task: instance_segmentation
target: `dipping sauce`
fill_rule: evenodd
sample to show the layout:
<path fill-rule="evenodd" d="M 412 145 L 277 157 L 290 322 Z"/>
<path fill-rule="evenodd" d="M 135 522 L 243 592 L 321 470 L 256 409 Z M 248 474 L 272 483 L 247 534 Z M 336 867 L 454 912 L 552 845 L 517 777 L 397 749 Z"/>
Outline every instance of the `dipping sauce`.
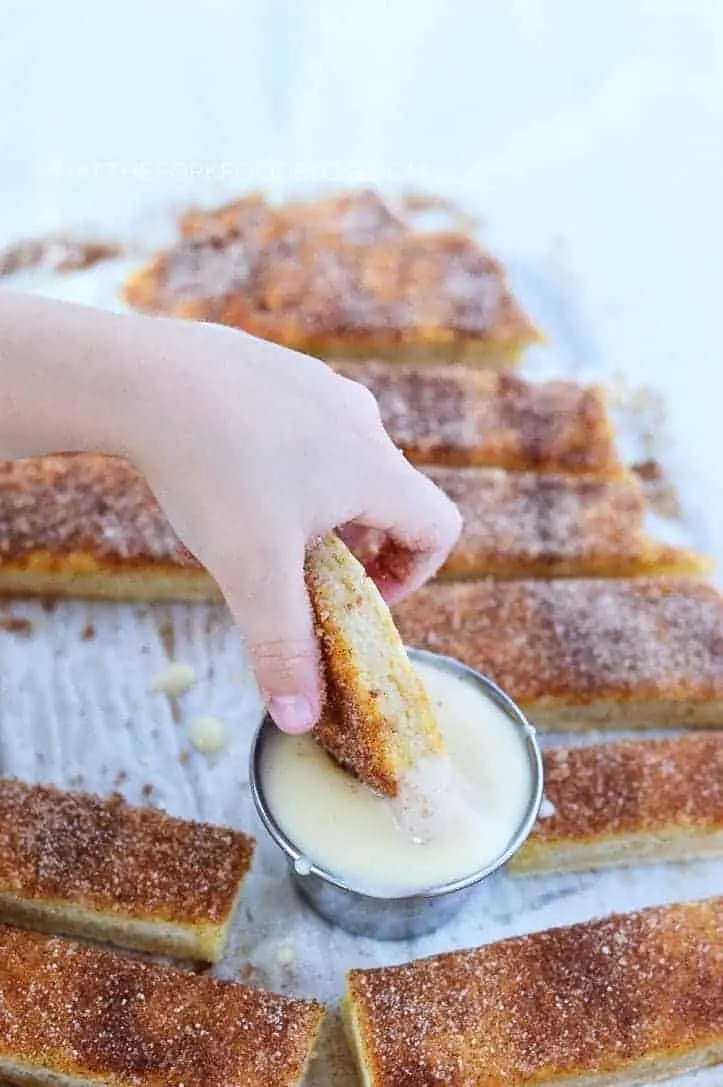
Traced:
<path fill-rule="evenodd" d="M 260 771 L 267 805 L 281 829 L 307 860 L 356 889 L 378 897 L 399 897 L 429 890 L 472 875 L 492 864 L 504 853 L 526 818 L 534 786 L 532 769 L 522 730 L 471 678 L 418 661 L 414 664 L 431 698 L 447 750 L 446 755 L 421 761 L 403 784 L 396 799 L 380 796 L 342 770 L 310 735 L 292 736 L 273 730 L 264 748 Z"/>

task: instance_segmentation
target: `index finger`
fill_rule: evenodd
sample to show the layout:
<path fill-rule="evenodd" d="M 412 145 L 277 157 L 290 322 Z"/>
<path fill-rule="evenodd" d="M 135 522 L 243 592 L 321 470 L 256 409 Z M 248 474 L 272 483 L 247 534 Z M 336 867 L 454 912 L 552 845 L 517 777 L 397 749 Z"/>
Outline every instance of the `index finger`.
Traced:
<path fill-rule="evenodd" d="M 355 524 L 382 531 L 386 538 L 374 557 L 365 564 L 368 574 L 374 579 L 387 603 L 396 603 L 420 587 L 439 570 L 457 541 L 462 527 L 462 518 L 455 504 L 427 477 L 415 469 L 400 455 L 398 466 L 390 473 L 387 466 L 382 478 L 376 476 L 374 491 L 366 511 L 354 520 Z"/>

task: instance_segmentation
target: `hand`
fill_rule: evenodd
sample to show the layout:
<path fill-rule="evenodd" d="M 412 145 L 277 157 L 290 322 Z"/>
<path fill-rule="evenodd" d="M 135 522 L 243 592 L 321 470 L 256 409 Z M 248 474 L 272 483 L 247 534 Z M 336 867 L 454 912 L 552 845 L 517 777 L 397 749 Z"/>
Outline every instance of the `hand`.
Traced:
<path fill-rule="evenodd" d="M 319 718 L 321 693 L 318 645 L 304 579 L 304 551 L 311 540 L 335 529 L 349 542 L 365 528 L 381 531 L 385 543 L 368 568 L 390 604 L 419 587 L 439 568 L 457 539 L 462 523 L 457 509 L 431 481 L 411 467 L 384 432 L 375 400 L 365 388 L 336 374 L 319 361 L 218 326 L 133 317 L 138 324 L 135 344 L 144 361 L 137 408 L 129 414 L 130 428 L 124 444 L 148 480 L 179 536 L 215 577 L 247 641 L 257 680 L 277 725 L 288 731 L 307 731 Z"/>

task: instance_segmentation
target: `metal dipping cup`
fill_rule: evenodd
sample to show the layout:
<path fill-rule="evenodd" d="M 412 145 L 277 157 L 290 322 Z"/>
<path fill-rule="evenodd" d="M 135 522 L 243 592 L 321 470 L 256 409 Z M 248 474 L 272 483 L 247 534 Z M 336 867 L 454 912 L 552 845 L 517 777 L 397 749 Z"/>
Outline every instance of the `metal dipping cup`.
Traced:
<path fill-rule="evenodd" d="M 409 939 L 430 933 L 447 923 L 471 897 L 482 891 L 482 884 L 501 869 L 525 842 L 537 818 L 543 794 L 543 764 L 535 730 L 518 707 L 494 682 L 454 659 L 424 651 L 409 649 L 409 659 L 428 663 L 459 677 L 464 677 L 501 708 L 517 729 L 527 752 L 531 774 L 531 793 L 523 818 L 504 852 L 489 865 L 461 879 L 406 896 L 391 898 L 367 892 L 330 873 L 297 847 L 276 821 L 265 799 L 262 775 L 262 757 L 266 738 L 276 726 L 268 716 L 263 719 L 253 740 L 250 765 L 250 787 L 259 817 L 272 838 L 287 857 L 293 882 L 302 898 L 324 919 L 355 935 L 387 941 Z"/>

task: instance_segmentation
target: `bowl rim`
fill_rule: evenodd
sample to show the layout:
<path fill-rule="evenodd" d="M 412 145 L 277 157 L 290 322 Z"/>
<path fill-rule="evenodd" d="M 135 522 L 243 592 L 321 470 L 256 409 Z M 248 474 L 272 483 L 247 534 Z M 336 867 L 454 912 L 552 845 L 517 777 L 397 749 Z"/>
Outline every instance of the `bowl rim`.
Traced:
<path fill-rule="evenodd" d="M 404 895 L 385 895 L 366 890 L 328 871 L 299 848 L 279 825 L 269 807 L 263 790 L 261 764 L 266 735 L 277 727 L 266 712 L 255 730 L 251 745 L 249 765 L 250 792 L 258 815 L 266 831 L 285 855 L 296 875 L 303 878 L 313 876 L 351 895 L 380 903 L 405 903 L 415 899 L 433 899 L 464 890 L 480 882 L 500 870 L 523 845 L 536 823 L 543 797 L 544 783 L 543 760 L 536 729 L 516 703 L 491 679 L 455 658 L 425 650 L 406 647 L 410 660 L 426 661 L 467 679 L 481 687 L 518 727 L 524 741 L 532 776 L 532 790 L 523 818 L 505 850 L 489 864 L 462 878 Z"/>

